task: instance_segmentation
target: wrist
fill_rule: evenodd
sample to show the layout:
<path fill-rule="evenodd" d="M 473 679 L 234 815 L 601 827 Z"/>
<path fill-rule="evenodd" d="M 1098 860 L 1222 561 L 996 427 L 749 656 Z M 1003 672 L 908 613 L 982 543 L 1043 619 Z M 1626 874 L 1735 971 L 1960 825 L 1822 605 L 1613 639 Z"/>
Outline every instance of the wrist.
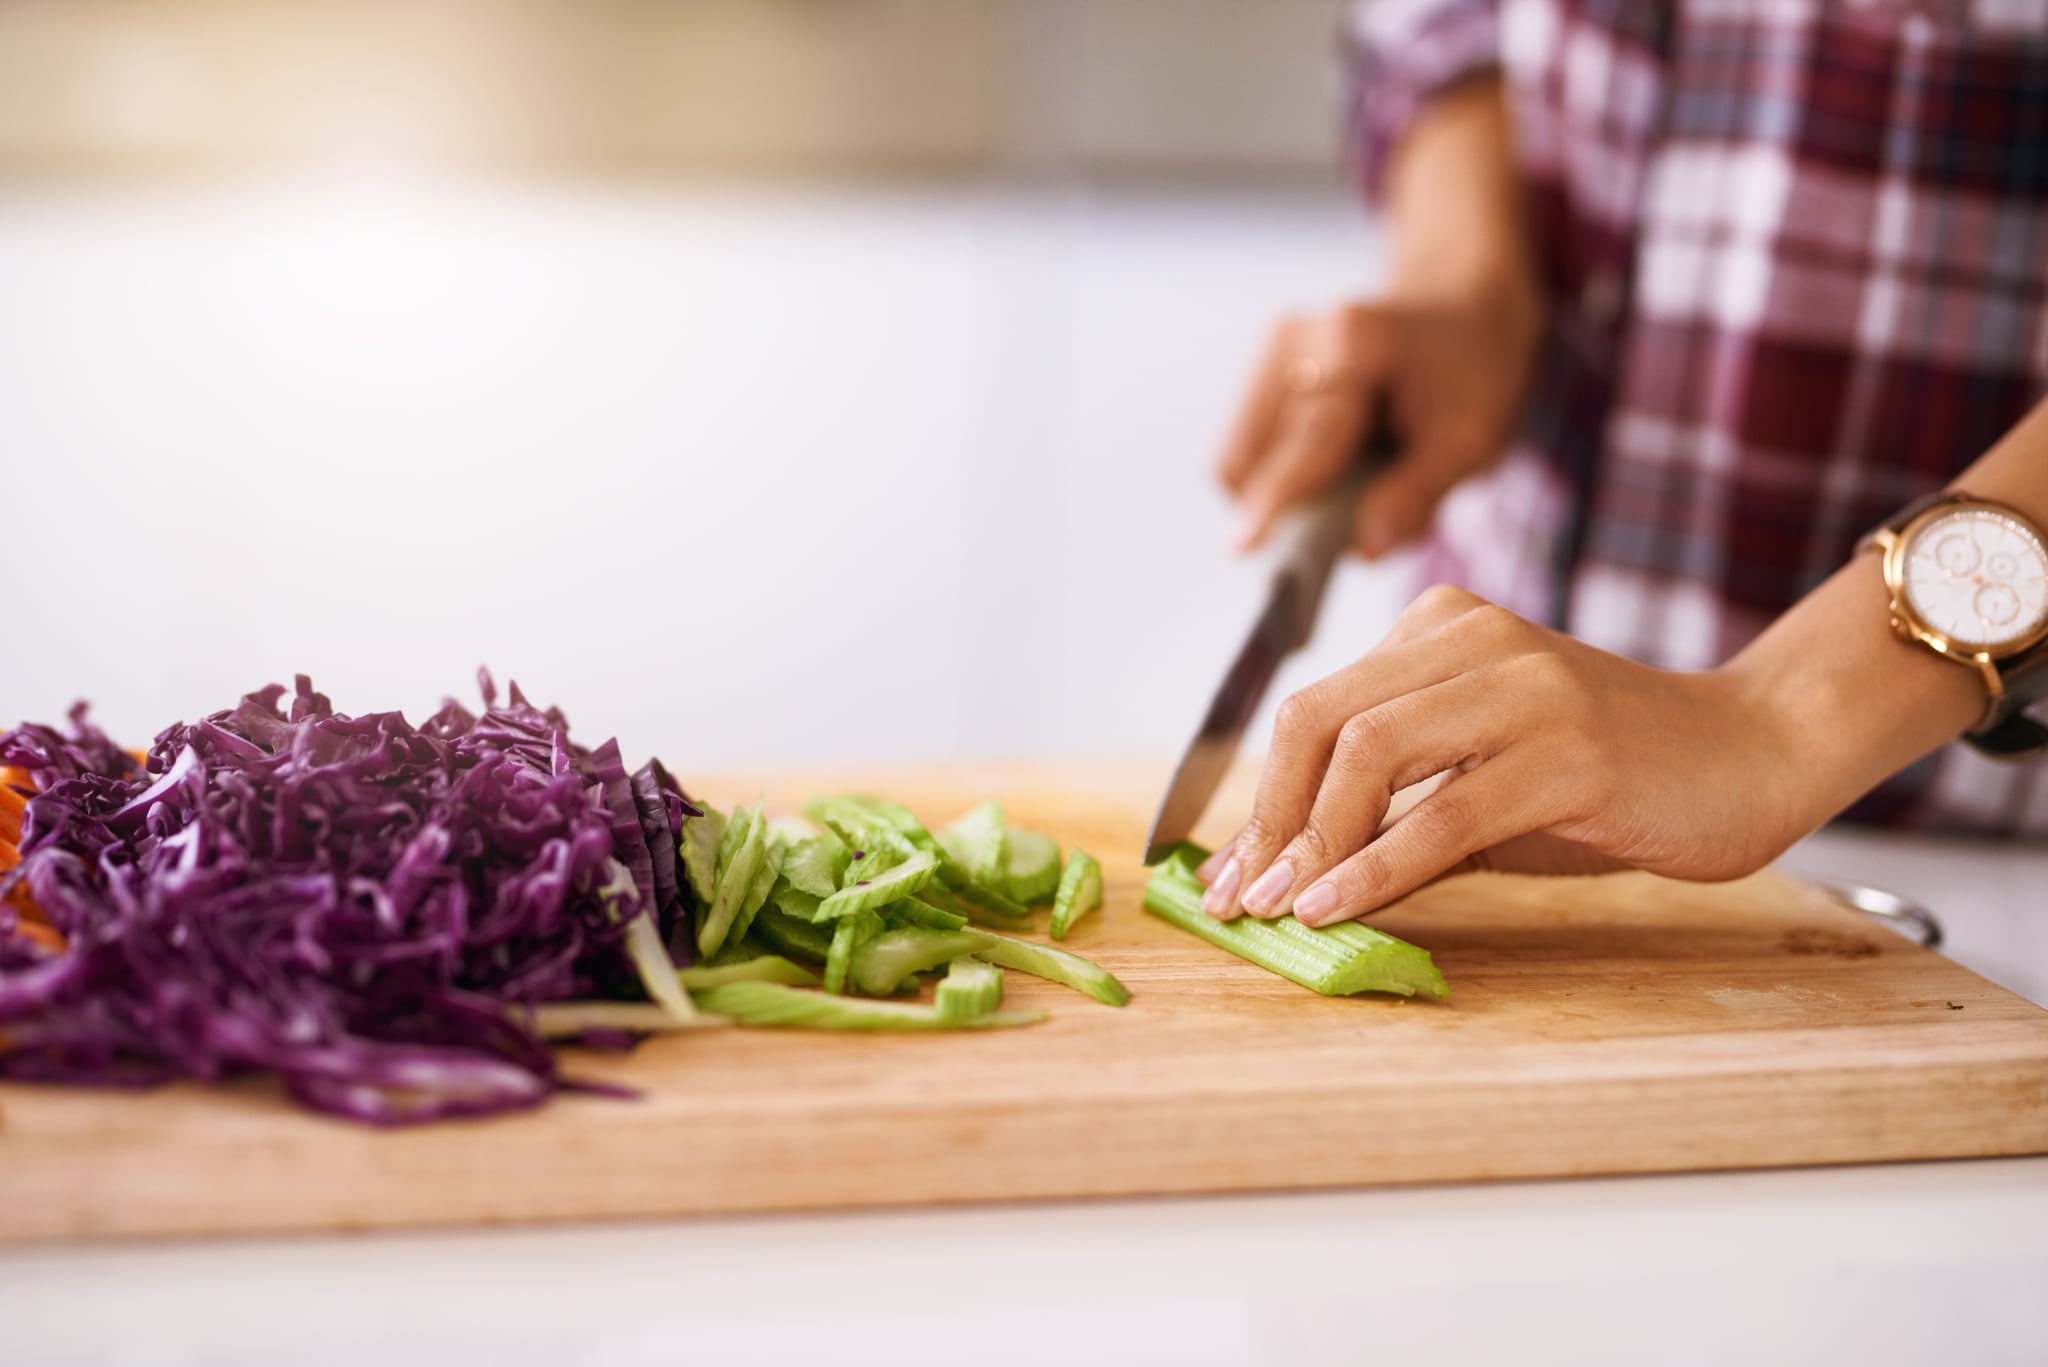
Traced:
<path fill-rule="evenodd" d="M 1792 820 L 1801 834 L 1820 825 L 1889 776 L 1956 737 L 1982 713 L 1985 689 L 1973 672 L 1902 640 L 1890 627 L 1890 601 L 1876 557 L 1859 554 L 1716 672 L 1735 692 L 1744 716 L 1755 717 L 1780 770 L 1791 779 Z"/>

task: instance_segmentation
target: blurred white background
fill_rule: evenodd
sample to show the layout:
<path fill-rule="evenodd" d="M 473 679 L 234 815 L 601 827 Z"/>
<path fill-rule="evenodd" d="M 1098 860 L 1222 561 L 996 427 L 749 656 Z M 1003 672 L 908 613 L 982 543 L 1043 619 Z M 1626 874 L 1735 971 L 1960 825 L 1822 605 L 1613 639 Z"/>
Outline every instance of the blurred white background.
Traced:
<path fill-rule="evenodd" d="M 1183 741 L 1255 608 L 1262 573 L 1226 554 L 1226 510 L 1207 469 L 1268 319 L 1363 286 L 1374 258 L 1372 235 L 1336 192 L 958 186 L 915 189 L 465 189 L 361 176 L 263 187 L 14 191 L 0 204 L 0 432 L 16 580 L 5 712 L 43 719 L 86 694 L 116 733 L 134 739 L 304 670 L 346 710 L 427 709 L 485 663 L 566 707 L 581 730 L 692 768 L 964 754 L 1169 753 Z M 1403 588 L 1356 569 L 1334 597 L 1308 677 L 1364 648 Z"/>
<path fill-rule="evenodd" d="M 485 664 L 566 708 L 581 733 L 696 769 L 952 755 L 1170 754 L 1183 742 L 1253 612 L 1263 575 L 1225 552 L 1226 511 L 1208 469 L 1264 329 L 1281 309 L 1318 306 L 1370 283 L 1376 243 L 1340 184 L 1326 80 L 1336 0 L 706 0 L 521 6 L 0 0 L 0 457 L 17 578 L 1 717 L 55 718 L 79 695 L 129 741 L 303 670 L 345 710 L 428 710 Z M 1409 587 L 1398 573 L 1351 571 L 1339 585 L 1307 679 L 1369 645 Z"/>

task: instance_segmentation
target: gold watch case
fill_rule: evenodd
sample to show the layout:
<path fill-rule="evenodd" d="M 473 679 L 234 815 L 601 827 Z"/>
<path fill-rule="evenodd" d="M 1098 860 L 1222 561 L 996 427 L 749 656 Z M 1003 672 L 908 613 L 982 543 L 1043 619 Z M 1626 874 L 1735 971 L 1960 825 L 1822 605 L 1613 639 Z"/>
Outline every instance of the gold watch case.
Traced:
<path fill-rule="evenodd" d="M 1930 525 L 1966 514 L 1987 514 L 2023 533 L 2039 546 L 2048 547 L 2048 537 L 2027 518 L 2005 505 L 1975 498 L 1956 498 L 1925 509 L 1898 529 L 1880 529 L 1870 540 L 1883 551 L 1883 575 L 1890 597 L 1891 628 L 1902 638 L 1977 670 L 1988 693 L 1986 722 L 1995 715 L 2006 691 L 1998 663 L 2022 655 L 2048 639 L 2048 612 L 2025 634 L 1991 645 L 1959 638 L 1932 627 L 1915 608 L 1906 587 L 1906 551 Z"/>

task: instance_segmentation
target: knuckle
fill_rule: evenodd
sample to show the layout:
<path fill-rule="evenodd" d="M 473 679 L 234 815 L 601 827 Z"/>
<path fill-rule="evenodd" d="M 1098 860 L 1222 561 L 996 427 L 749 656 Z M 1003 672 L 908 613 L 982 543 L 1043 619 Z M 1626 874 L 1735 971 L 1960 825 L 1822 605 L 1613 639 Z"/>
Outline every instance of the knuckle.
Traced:
<path fill-rule="evenodd" d="M 1468 615 L 1475 630 L 1489 637 L 1510 637 L 1519 633 L 1526 625 L 1523 619 L 1509 609 L 1488 601 L 1481 600 L 1470 611 Z"/>
<path fill-rule="evenodd" d="M 1417 806 L 1406 819 L 1416 825 L 1413 833 L 1420 845 L 1431 850 L 1463 849 L 1476 827 L 1476 819 L 1468 801 L 1448 789 L 1436 797 Z"/>
<path fill-rule="evenodd" d="M 1436 620 L 1462 614 L 1483 601 L 1468 591 L 1450 584 L 1438 583 L 1430 586 L 1417 596 L 1404 615 L 1430 620 Z"/>
<path fill-rule="evenodd" d="M 1312 687 L 1297 691 L 1283 700 L 1275 714 L 1274 735 L 1276 744 L 1298 744 L 1306 741 L 1321 729 L 1321 710 L 1316 690 Z"/>
<path fill-rule="evenodd" d="M 1342 777 L 1355 780 L 1371 775 L 1379 766 L 1379 760 L 1388 750 L 1388 723 L 1380 708 L 1352 716 L 1341 728 L 1332 757 L 1331 768 Z"/>

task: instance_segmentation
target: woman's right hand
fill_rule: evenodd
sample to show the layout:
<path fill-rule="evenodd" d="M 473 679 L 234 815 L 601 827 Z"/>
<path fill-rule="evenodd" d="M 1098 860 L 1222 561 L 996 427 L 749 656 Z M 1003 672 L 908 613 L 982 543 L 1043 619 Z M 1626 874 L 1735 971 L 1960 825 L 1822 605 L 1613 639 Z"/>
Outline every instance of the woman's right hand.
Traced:
<path fill-rule="evenodd" d="M 1285 319 L 1275 328 L 1220 462 L 1219 477 L 1240 506 L 1238 549 L 1257 548 L 1281 511 L 1334 483 L 1354 458 L 1378 394 L 1384 396 L 1403 454 L 1372 480 L 1360 500 L 1353 531 L 1354 549 L 1373 559 L 1418 538 L 1429 528 L 1439 503 L 1458 483 L 1492 465 L 1507 446 L 1528 385 L 1538 341 L 1538 313 L 1527 291 L 1503 287 L 1461 297 L 1342 305 L 1325 314 Z"/>

